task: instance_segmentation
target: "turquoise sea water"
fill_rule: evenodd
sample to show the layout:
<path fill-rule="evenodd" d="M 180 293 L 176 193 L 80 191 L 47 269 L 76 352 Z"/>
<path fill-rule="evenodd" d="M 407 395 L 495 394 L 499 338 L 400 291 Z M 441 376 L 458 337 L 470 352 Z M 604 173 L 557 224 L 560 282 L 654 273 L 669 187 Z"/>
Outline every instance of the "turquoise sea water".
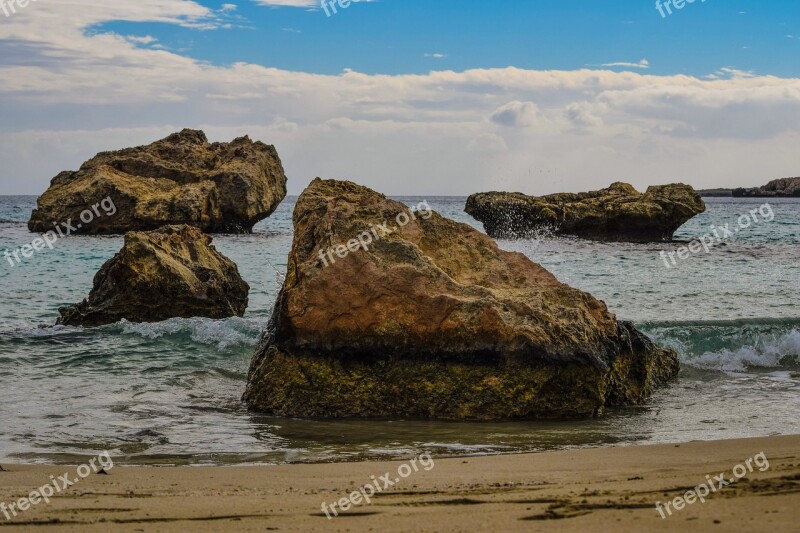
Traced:
<path fill-rule="evenodd" d="M 491 453 L 601 445 L 670 442 L 800 433 L 800 211 L 799 200 L 769 200 L 775 218 L 752 223 L 732 240 L 667 267 L 659 254 L 683 245 L 609 244 L 544 236 L 538 239 L 499 242 L 504 249 L 521 251 L 565 282 L 601 297 L 620 318 L 631 320 L 656 340 L 679 351 L 683 365 L 679 379 L 643 407 L 612 410 L 600 419 L 564 422 L 453 423 L 394 420 L 370 421 L 329 421 L 285 419 L 248 413 L 240 401 L 252 351 L 271 311 L 292 239 L 291 215 L 295 198 L 287 198 L 272 217 L 258 224 L 254 235 L 214 236 L 216 248 L 234 260 L 252 288 L 247 316 L 225 320 L 178 319 L 156 324 L 121 323 L 89 330 L 53 326 L 60 306 L 77 302 L 88 295 L 95 272 L 121 248 L 122 237 L 68 237 L 14 266 L 0 256 L 0 460 L 15 462 L 63 462 L 109 450 L 119 462 L 188 464 L 339 460 L 398 457 L 426 450 L 436 454 Z M 707 199 L 709 210 L 686 224 L 675 237 L 686 243 L 726 224 L 738 228 L 738 218 L 765 203 L 764 199 Z M 0 197 L 0 254 L 29 243 L 36 237 L 25 228 L 36 197 Z M 482 228 L 463 211 L 466 198 L 426 198 L 440 214 Z M 422 198 L 400 198 L 410 204 Z"/>

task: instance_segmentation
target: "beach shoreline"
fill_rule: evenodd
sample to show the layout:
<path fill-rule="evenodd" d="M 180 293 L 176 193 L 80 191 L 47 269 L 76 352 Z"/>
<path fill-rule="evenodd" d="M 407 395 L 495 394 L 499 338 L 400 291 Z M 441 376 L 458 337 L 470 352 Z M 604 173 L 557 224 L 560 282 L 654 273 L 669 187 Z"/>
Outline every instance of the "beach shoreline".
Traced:
<path fill-rule="evenodd" d="M 16 531 L 266 531 L 358 530 L 473 531 L 477 529 L 512 530 L 595 531 L 629 530 L 664 531 L 719 528 L 726 531 L 792 531 L 800 517 L 800 435 L 744 439 L 570 450 L 508 455 L 433 458 L 433 467 L 408 469 L 406 477 L 377 492 L 367 505 L 363 500 L 337 515 L 323 512 L 323 505 L 337 502 L 391 473 L 411 461 L 362 462 L 222 467 L 174 467 L 114 466 L 106 475 L 92 474 L 64 491 L 9 520 L 0 514 L 0 526 Z M 75 467 L 4 464 L 0 476 L 0 502 L 12 503 Z M 660 516 L 655 503 L 671 501 L 721 473 L 730 478 L 736 467 L 763 452 L 770 468 L 759 462 L 736 481 L 711 492 L 707 497 Z"/>

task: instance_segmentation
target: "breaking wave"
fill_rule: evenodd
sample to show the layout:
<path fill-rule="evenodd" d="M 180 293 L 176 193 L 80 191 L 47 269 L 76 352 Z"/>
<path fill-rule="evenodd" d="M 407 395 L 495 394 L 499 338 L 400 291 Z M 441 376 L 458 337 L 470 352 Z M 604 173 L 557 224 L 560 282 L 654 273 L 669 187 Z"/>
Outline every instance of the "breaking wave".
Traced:
<path fill-rule="evenodd" d="M 676 350 L 683 364 L 695 368 L 728 372 L 744 372 L 761 369 L 776 370 L 800 370 L 800 319 L 749 319 L 732 321 L 644 323 L 639 327 L 658 343 Z"/>
<path fill-rule="evenodd" d="M 214 320 L 203 318 L 176 318 L 157 323 L 132 323 L 124 320 L 113 326 L 120 329 L 121 333 L 125 335 L 137 335 L 151 339 L 158 339 L 166 337 L 189 337 L 193 342 L 209 345 L 214 345 L 221 350 L 237 346 L 253 346 L 257 343 L 259 336 L 265 325 L 262 318 L 245 318 L 233 317 L 228 319 Z"/>

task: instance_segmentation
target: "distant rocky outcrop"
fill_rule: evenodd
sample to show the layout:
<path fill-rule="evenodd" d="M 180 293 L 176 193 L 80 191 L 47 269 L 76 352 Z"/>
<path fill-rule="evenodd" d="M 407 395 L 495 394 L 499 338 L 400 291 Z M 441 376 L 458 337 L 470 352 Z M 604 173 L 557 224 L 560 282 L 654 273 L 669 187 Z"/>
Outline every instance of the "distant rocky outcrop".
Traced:
<path fill-rule="evenodd" d="M 254 410 L 284 416 L 317 417 L 411 417 L 453 419 L 523 419 L 582 417 L 600 414 L 606 406 L 641 404 L 658 387 L 676 375 L 679 366 L 675 352 L 658 347 L 629 323 L 618 321 L 603 303 L 589 294 L 562 284 L 550 273 L 521 254 L 502 251 L 492 239 L 465 224 L 451 221 L 433 212 L 411 214 L 405 205 L 352 182 L 316 180 L 299 196 L 293 218 L 295 233 L 286 276 L 269 324 L 251 364 L 244 400 Z M 381 226 L 380 239 L 367 239 L 370 230 Z M 369 244 L 356 246 L 356 237 Z"/>
<path fill-rule="evenodd" d="M 796 178 L 791 178 L 779 179 L 771 181 L 767 184 L 761 187 L 753 188 L 738 188 L 733 190 L 732 195 L 735 197 L 800 197 L 800 177 Z"/>
<path fill-rule="evenodd" d="M 242 136 L 229 143 L 209 143 L 203 131 L 185 129 L 150 145 L 99 154 L 82 165 L 80 170 L 63 172 L 53 179 L 49 188 L 39 199 L 28 225 L 30 231 L 43 232 L 53 229 L 54 224 L 72 220 L 76 229 L 71 233 L 109 234 L 156 229 L 167 224 L 187 224 L 212 233 L 249 233 L 256 223 L 270 215 L 286 195 L 286 177 L 275 147 Z M 79 222 L 81 214 L 105 200 L 117 208 L 112 216 L 95 208 L 95 217 L 85 216 L 83 223 Z"/>
<path fill-rule="evenodd" d="M 517 193 L 493 192 L 474 194 L 468 198 L 465 211 L 483 224 L 487 234 L 495 238 L 513 239 L 530 237 L 546 230 L 557 234 L 572 235 L 588 239 L 605 241 L 650 242 L 670 240 L 677 229 L 692 217 L 705 211 L 705 204 L 691 186 L 678 184 L 649 187 L 643 195 L 628 184 L 618 182 L 605 189 L 583 193 L 564 193 L 538 197 Z"/>
<path fill-rule="evenodd" d="M 733 189 L 717 188 L 719 189 L 709 189 L 697 190 L 698 194 L 702 197 L 732 197 Z"/>
<path fill-rule="evenodd" d="M 123 319 L 133 322 L 156 322 L 176 317 L 197 317 L 220 318 L 243 315 L 247 307 L 249 286 L 240 276 L 236 264 L 218 252 L 211 244 L 212 238 L 196 228 L 183 225 L 179 226 L 166 226 L 155 231 L 128 233 L 121 251 L 103 265 L 94 278 L 93 287 L 87 299 L 76 305 L 60 309 L 61 316 L 57 323 L 63 325 L 92 327 L 117 322 Z"/>

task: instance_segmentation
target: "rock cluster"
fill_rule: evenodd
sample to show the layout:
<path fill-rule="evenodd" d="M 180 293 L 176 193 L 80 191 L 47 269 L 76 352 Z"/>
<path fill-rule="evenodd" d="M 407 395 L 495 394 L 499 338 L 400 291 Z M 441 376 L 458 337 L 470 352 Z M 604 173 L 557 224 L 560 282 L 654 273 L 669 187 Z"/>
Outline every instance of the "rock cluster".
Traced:
<path fill-rule="evenodd" d="M 641 404 L 656 388 L 675 376 L 679 367 L 675 352 L 658 347 L 629 323 L 618 321 L 601 300 L 566 285 L 522 254 L 503 251 L 487 235 L 430 211 L 426 217 L 412 212 L 403 204 L 352 182 L 316 180 L 300 195 L 294 213 L 295 233 L 286 276 L 268 327 L 253 358 L 244 399 L 253 410 L 284 416 L 319 417 L 377 417 L 394 416 L 451 419 L 522 419 L 580 417 L 600 414 L 606 406 Z M 377 226 L 391 228 L 389 234 L 330 262 L 320 260 L 326 250 L 335 249 Z"/>
<path fill-rule="evenodd" d="M 675 231 L 688 220 L 705 210 L 704 202 L 692 187 L 682 184 L 675 184 L 649 187 L 643 195 L 629 184 L 618 182 L 603 190 L 583 193 L 562 193 L 539 197 L 529 196 L 519 193 L 492 192 L 475 194 L 469 197 L 465 211 L 483 224 L 487 234 L 495 238 L 526 238 L 544 231 L 602 241 L 646 242 L 671 240 Z"/>
<path fill-rule="evenodd" d="M 209 143 L 203 131 L 185 129 L 150 145 L 99 154 L 83 164 L 78 171 L 61 173 L 53 179 L 49 188 L 39 199 L 28 225 L 31 231 L 46 232 L 53 229 L 53 224 L 70 220 L 77 222 L 84 211 L 108 198 L 118 208 L 112 216 L 95 216 L 90 223 L 83 223 L 76 233 L 111 234 L 150 230 L 169 224 L 188 224 L 210 233 L 249 233 L 256 223 L 270 215 L 286 195 L 286 177 L 275 147 L 242 136 L 229 143 Z"/>

